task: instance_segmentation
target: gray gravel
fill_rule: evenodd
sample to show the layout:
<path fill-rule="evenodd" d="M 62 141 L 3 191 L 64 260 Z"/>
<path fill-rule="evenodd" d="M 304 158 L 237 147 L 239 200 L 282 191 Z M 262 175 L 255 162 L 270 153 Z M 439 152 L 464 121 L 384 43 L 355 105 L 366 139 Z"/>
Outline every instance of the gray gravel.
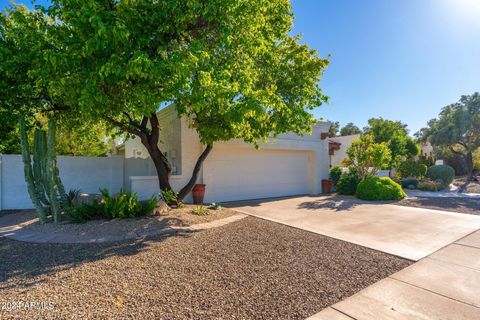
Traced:
<path fill-rule="evenodd" d="M 0 307 L 7 302 L 21 301 L 53 303 L 53 310 L 32 310 L 0 311 L 0 318 L 36 318 L 115 319 L 119 318 L 154 319 L 303 319 L 381 279 L 411 264 L 410 261 L 352 244 L 251 217 L 234 223 L 188 235 L 109 244 L 69 245 L 31 244 L 0 238 L 0 272 L 4 272 L 6 280 L 0 282 Z"/>
<path fill-rule="evenodd" d="M 446 198 L 448 197 L 438 198 L 417 197 L 415 198 L 404 199 L 398 202 L 394 203 L 399 205 L 413 207 L 426 208 L 436 210 L 449 211 L 453 212 L 471 214 L 476 215 L 480 215 L 480 199 L 476 198 Z"/>

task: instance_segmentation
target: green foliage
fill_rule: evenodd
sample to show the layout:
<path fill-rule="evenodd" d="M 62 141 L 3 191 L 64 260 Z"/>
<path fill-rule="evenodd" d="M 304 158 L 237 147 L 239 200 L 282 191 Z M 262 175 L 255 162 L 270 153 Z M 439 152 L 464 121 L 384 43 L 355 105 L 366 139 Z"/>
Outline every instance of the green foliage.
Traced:
<path fill-rule="evenodd" d="M 330 122 L 330 126 L 328 136 L 330 137 L 334 137 L 338 135 L 340 125 L 338 121 L 328 121 Z"/>
<path fill-rule="evenodd" d="M 335 166 L 331 168 L 329 172 L 329 177 L 332 181 L 335 186 L 338 182 L 340 178 L 343 173 L 343 168 L 339 166 Z"/>
<path fill-rule="evenodd" d="M 203 144 L 210 146 L 215 142 L 239 138 L 258 147 L 259 142 L 287 132 L 302 134 L 311 132 L 312 111 L 328 100 L 319 87 L 319 81 L 329 62 L 301 41 L 300 37 L 291 35 L 293 16 L 289 0 L 241 0 L 141 1 L 81 1 L 55 0 L 46 8 L 39 5 L 32 12 L 24 6 L 16 6 L 0 14 L 0 99 L 12 112 L 33 114 L 54 112 L 73 127 L 98 121 L 107 121 L 110 127 L 127 134 L 143 137 L 142 141 L 152 141 L 155 146 L 160 138 L 159 128 L 153 116 L 160 107 L 173 102 L 178 115 L 187 117 L 191 126 L 197 131 Z M 160 187 L 170 189 L 168 163 L 161 158 L 161 150 L 148 148 L 153 160 L 164 164 L 167 169 L 158 171 Z"/>
<path fill-rule="evenodd" d="M 54 221 L 59 223 L 62 212 L 68 213 L 70 209 L 70 202 L 63 186 L 56 163 L 55 142 L 55 126 L 53 120 L 48 120 L 48 133 L 40 129 L 36 129 L 34 133 L 33 158 L 30 152 L 30 148 L 27 135 L 25 120 L 21 117 L 19 122 L 20 132 L 20 137 L 22 148 L 22 157 L 24 165 L 24 174 L 29 195 L 39 215 L 40 222 L 45 223 L 48 219 L 48 215 L 52 214 Z"/>
<path fill-rule="evenodd" d="M 194 208 L 193 208 L 191 212 L 193 214 L 199 216 L 206 216 L 211 214 L 211 212 L 206 207 L 202 206 L 198 206 Z"/>
<path fill-rule="evenodd" d="M 172 190 L 161 190 L 160 195 L 162 200 L 166 202 L 168 204 L 177 204 L 178 202 L 178 200 L 177 193 L 176 193 Z"/>
<path fill-rule="evenodd" d="M 415 189 L 418 187 L 419 182 L 417 179 L 413 178 L 406 178 L 408 179 L 403 179 L 401 180 L 401 184 L 402 188 Z"/>
<path fill-rule="evenodd" d="M 118 218 L 131 218 L 143 216 L 151 213 L 155 207 L 157 199 L 153 197 L 147 203 L 143 204 L 138 201 L 138 196 L 135 192 L 132 196 L 132 192 L 121 192 L 113 196 L 110 195 L 107 189 L 101 190 L 102 195 L 101 214 L 103 218 L 111 219 Z"/>
<path fill-rule="evenodd" d="M 473 169 L 473 152 L 480 147 L 480 94 L 477 92 L 469 96 L 462 96 L 458 102 L 444 107 L 437 118 L 429 121 L 427 127 L 420 130 L 417 135 L 421 141 L 429 141 L 435 147 L 442 147 L 447 148 L 454 154 L 459 156 L 463 159 L 466 169 L 467 174 L 471 176 Z"/>
<path fill-rule="evenodd" d="M 439 180 L 443 181 L 444 186 L 446 186 L 450 185 L 453 181 L 455 175 L 455 171 L 454 170 L 451 166 L 445 165 L 434 165 L 428 169 L 427 177 L 432 180 L 436 181 Z"/>
<path fill-rule="evenodd" d="M 438 180 L 424 179 L 420 181 L 417 187 L 419 190 L 426 191 L 431 191 L 436 192 L 441 190 L 444 188 L 444 184 L 442 180 Z"/>
<path fill-rule="evenodd" d="M 388 200 L 400 200 L 406 197 L 406 195 L 401 186 L 388 177 L 381 177 L 373 176 L 365 179 L 359 183 L 357 188 L 356 195 L 359 199 L 366 200 L 375 200 L 379 201 Z"/>
<path fill-rule="evenodd" d="M 367 177 L 375 175 L 380 169 L 391 161 L 391 154 L 386 142 L 376 143 L 372 135 L 370 134 L 361 136 L 360 140 L 353 141 L 347 152 L 349 163 L 353 166 L 356 173 L 361 180 Z"/>
<path fill-rule="evenodd" d="M 374 142 L 379 143 L 386 143 L 390 151 L 391 157 L 389 161 L 384 167 L 388 169 L 397 167 L 399 162 L 403 157 L 410 158 L 419 154 L 420 149 L 414 140 L 408 136 L 407 125 L 399 121 L 393 121 L 380 118 L 373 118 L 368 121 L 369 126 L 364 129 L 364 132 L 373 136 Z"/>
<path fill-rule="evenodd" d="M 362 130 L 356 126 L 356 125 L 351 122 L 349 123 L 348 123 L 343 127 L 341 128 L 340 132 L 340 136 L 345 136 L 358 134 L 362 134 Z"/>
<path fill-rule="evenodd" d="M 418 157 L 418 162 L 427 166 L 427 168 L 432 166 L 435 164 L 435 160 L 432 155 L 427 156 L 427 155 L 422 152 L 421 152 Z"/>
<path fill-rule="evenodd" d="M 399 174 L 401 178 L 406 178 L 411 177 L 420 178 L 424 177 L 427 173 L 428 169 L 426 165 L 414 160 L 410 159 L 408 160 L 402 161 L 397 169 Z"/>
<path fill-rule="evenodd" d="M 82 223 L 94 219 L 113 219 L 118 218 L 122 219 L 139 217 L 151 214 L 157 204 L 157 198 L 153 197 L 146 201 L 139 201 L 136 193 L 132 194 L 131 192 L 121 192 L 112 196 L 107 189 L 101 189 L 102 199 L 100 202 L 95 199 L 89 204 L 75 205 L 68 216 L 69 220 L 74 223 Z"/>
<path fill-rule="evenodd" d="M 220 203 L 216 202 L 212 202 L 214 203 L 211 203 L 210 208 L 214 210 L 222 209 L 221 208 L 221 207 Z"/>
<path fill-rule="evenodd" d="M 339 194 L 346 195 L 355 195 L 357 187 L 358 184 L 360 180 L 359 179 L 356 175 L 352 174 L 342 174 L 337 184 L 336 185 L 336 190 Z"/>

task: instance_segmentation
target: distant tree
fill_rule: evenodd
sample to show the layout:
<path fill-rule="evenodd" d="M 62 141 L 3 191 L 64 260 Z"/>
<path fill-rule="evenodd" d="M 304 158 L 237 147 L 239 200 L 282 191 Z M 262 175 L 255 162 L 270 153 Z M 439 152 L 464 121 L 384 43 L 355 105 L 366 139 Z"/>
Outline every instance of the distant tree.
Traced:
<path fill-rule="evenodd" d="M 328 121 L 330 122 L 330 126 L 329 130 L 328 137 L 336 137 L 338 134 L 340 125 L 338 121 Z"/>
<path fill-rule="evenodd" d="M 386 143 L 391 153 L 391 159 L 387 167 L 389 168 L 393 168 L 398 166 L 403 157 L 410 158 L 419 154 L 420 150 L 413 138 L 409 137 L 408 134 L 407 125 L 399 121 L 393 121 L 380 118 L 371 118 L 368 122 L 368 126 L 364 128 L 364 134 L 371 134 L 376 143 Z"/>
<path fill-rule="evenodd" d="M 447 147 L 452 153 L 457 155 L 463 159 L 466 167 L 467 176 L 466 183 L 459 188 L 459 192 L 463 192 L 470 181 L 475 178 L 473 154 L 480 146 L 480 94 L 477 92 L 471 95 L 462 96 L 458 102 L 444 107 L 437 118 L 429 121 L 427 126 L 419 131 L 417 135 L 421 141 L 429 141 L 434 146 Z"/>
<path fill-rule="evenodd" d="M 351 122 L 350 122 L 345 125 L 345 126 L 341 128 L 340 132 L 340 136 L 346 136 L 350 135 L 361 134 L 362 132 L 362 130 L 353 123 Z"/>

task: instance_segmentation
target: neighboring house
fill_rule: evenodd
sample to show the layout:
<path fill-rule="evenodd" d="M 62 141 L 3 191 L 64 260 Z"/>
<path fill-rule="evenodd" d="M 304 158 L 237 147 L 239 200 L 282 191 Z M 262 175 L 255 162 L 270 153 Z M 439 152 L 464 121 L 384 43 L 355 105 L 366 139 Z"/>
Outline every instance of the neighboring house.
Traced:
<path fill-rule="evenodd" d="M 235 140 L 215 143 L 212 151 L 204 163 L 197 182 L 206 184 L 205 202 L 220 202 L 251 199 L 321 193 L 321 180 L 328 178 L 329 165 L 328 146 L 328 140 L 322 139 L 328 131 L 330 124 L 326 122 L 318 122 L 313 126 L 312 134 L 303 136 L 288 134 L 280 136 L 267 143 L 261 143 L 258 150 L 240 140 Z M 158 113 L 161 130 L 161 138 L 160 147 L 173 166 L 173 173 L 170 179 L 172 187 L 177 191 L 186 184 L 190 177 L 198 157 L 204 149 L 195 130 L 189 128 L 186 118 L 178 118 L 173 106 L 169 106 Z M 130 176 L 130 189 L 138 193 L 140 198 L 145 198 L 159 192 L 157 176 Z M 138 138 L 125 141 L 125 158 L 149 158 L 148 153 Z"/>
<path fill-rule="evenodd" d="M 344 136 L 330 138 L 328 139 L 329 143 L 329 158 L 330 156 L 329 163 L 330 167 L 338 165 L 342 166 L 343 160 L 347 158 L 347 151 L 353 141 L 358 140 L 360 137 L 359 133 L 354 135 Z"/>

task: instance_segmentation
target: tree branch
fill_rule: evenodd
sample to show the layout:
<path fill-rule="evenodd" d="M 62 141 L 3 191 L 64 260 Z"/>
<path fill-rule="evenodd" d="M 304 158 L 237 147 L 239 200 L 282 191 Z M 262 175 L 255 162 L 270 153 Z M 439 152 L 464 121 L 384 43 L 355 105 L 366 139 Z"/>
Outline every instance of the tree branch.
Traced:
<path fill-rule="evenodd" d="M 198 158 L 192 173 L 192 175 L 188 183 L 182 188 L 178 194 L 178 199 L 181 200 L 191 191 L 197 180 L 198 176 L 198 174 L 201 168 L 204 161 L 207 157 L 211 151 L 213 147 L 213 144 L 209 144 Z"/>

